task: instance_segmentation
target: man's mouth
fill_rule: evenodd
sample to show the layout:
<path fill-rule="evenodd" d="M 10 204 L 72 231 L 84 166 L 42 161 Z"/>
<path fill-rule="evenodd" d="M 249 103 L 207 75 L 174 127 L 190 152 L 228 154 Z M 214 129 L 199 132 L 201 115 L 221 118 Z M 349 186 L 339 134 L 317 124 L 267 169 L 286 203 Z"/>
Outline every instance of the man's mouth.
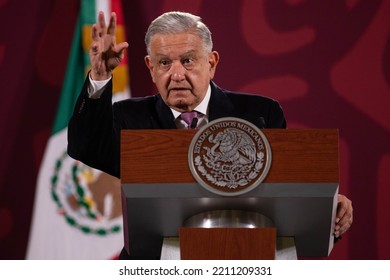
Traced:
<path fill-rule="evenodd" d="M 191 89 L 187 88 L 173 88 L 169 89 L 169 92 L 178 93 L 186 91 L 188 91 Z"/>

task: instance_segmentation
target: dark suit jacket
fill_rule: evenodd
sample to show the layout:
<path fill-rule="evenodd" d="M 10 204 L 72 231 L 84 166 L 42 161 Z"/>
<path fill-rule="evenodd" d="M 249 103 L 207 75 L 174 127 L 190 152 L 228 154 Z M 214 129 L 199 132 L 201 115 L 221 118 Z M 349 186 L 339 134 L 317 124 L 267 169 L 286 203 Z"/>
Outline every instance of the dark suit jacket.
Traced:
<path fill-rule="evenodd" d="M 159 94 L 141 98 L 134 98 L 118 102 L 112 105 L 111 101 L 112 93 L 112 81 L 107 85 L 100 99 L 89 99 L 87 92 L 89 82 L 87 78 L 81 93 L 78 99 L 71 119 L 68 126 L 68 154 L 72 157 L 83 162 L 88 165 L 120 178 L 119 169 L 119 137 L 121 129 L 176 129 L 173 115 L 169 107 L 165 105 Z M 211 82 L 211 96 L 208 109 L 209 115 L 209 121 L 224 117 L 236 117 L 244 119 L 254 124 L 260 128 L 286 128 L 286 123 L 282 109 L 276 101 L 262 96 L 245 94 L 223 90 Z M 142 257 L 130 257 L 123 248 L 119 259 L 145 259 Z"/>
<path fill-rule="evenodd" d="M 77 101 L 74 112 L 68 127 L 68 155 L 94 168 L 99 169 L 114 176 L 119 177 L 119 137 L 121 129 L 175 129 L 174 117 L 170 109 L 163 101 L 159 94 L 141 98 L 134 98 L 111 104 L 112 91 L 112 81 L 108 84 L 100 99 L 89 99 L 87 92 L 89 82 L 87 78 L 81 93 Z M 237 117 L 248 121 L 261 128 L 286 128 L 286 123 L 283 112 L 278 102 L 262 96 L 233 92 L 222 89 L 211 81 L 211 96 L 209 104 L 209 121 L 224 117 Z"/>

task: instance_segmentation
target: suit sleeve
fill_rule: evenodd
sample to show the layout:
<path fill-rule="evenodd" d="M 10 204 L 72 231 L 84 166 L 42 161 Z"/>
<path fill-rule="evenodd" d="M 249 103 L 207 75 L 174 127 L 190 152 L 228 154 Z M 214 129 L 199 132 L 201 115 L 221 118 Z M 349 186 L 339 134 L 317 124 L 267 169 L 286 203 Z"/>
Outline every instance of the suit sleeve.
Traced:
<path fill-rule="evenodd" d="M 277 101 L 273 100 L 272 99 L 269 109 L 266 123 L 266 127 L 269 128 L 286 128 L 287 126 L 286 121 L 283 110 L 279 103 Z"/>
<path fill-rule="evenodd" d="M 71 157 L 84 163 L 89 166 L 103 171 L 109 174 L 119 178 L 119 128 L 114 127 L 112 100 L 111 102 L 112 92 L 112 80 L 107 84 L 102 95 L 99 99 L 89 99 L 87 91 L 90 82 L 87 77 L 80 95 L 76 103 L 73 114 L 68 125 L 68 153 Z"/>

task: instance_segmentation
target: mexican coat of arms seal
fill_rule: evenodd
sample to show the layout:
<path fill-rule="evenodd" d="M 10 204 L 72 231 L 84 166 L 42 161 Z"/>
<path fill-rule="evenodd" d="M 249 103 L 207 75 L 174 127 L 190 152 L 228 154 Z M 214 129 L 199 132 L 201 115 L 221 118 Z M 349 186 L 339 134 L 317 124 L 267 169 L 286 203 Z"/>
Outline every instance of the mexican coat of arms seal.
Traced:
<path fill-rule="evenodd" d="M 234 196 L 241 195 L 250 191 L 257 187 L 266 177 L 270 168 L 271 160 L 271 149 L 268 141 L 263 132 L 250 122 L 241 119 L 229 117 L 216 120 L 201 128 L 195 135 L 190 145 L 189 152 L 189 166 L 192 173 L 197 182 L 203 187 L 210 191 L 219 195 L 230 196 Z"/>

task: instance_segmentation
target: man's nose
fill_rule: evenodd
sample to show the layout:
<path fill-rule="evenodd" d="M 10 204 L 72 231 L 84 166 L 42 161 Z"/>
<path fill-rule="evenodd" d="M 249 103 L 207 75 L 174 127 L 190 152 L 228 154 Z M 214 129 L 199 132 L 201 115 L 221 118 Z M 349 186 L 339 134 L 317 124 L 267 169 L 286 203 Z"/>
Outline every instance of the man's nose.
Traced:
<path fill-rule="evenodd" d="M 170 70 L 171 74 L 171 80 L 176 81 L 174 82 L 179 82 L 184 80 L 185 78 L 185 72 L 186 70 L 184 66 L 179 62 L 174 62 L 172 65 Z"/>

